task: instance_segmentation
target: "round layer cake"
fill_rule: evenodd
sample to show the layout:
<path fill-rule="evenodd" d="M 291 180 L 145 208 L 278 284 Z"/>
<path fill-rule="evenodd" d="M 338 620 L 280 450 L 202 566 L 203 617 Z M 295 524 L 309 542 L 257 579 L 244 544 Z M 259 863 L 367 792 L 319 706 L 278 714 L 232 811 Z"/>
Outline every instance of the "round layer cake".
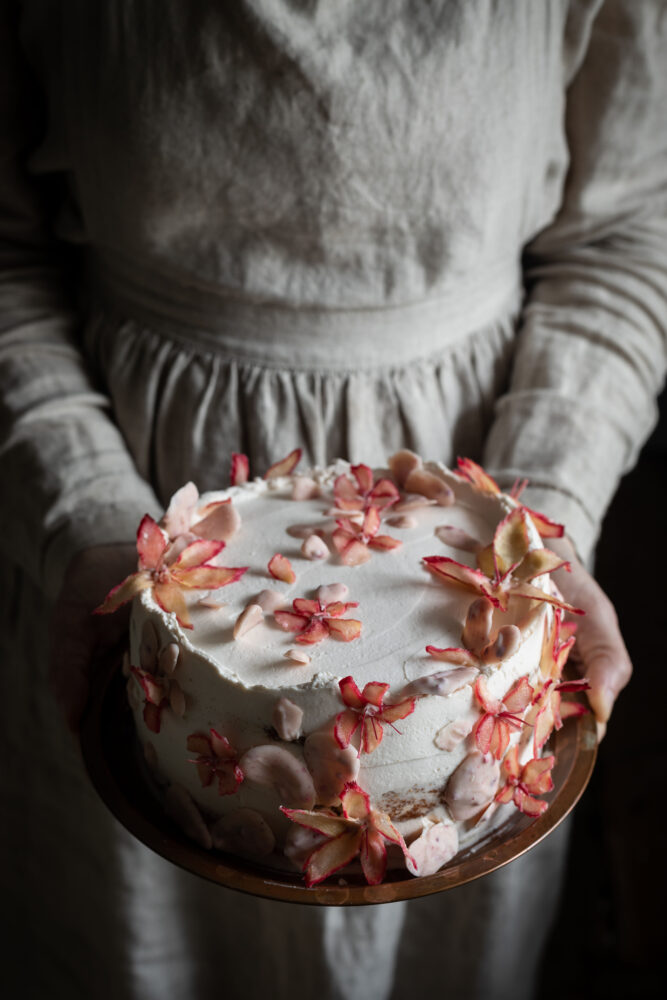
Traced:
<path fill-rule="evenodd" d="M 385 470 L 339 463 L 305 474 L 276 475 L 199 497 L 191 483 L 176 495 L 159 527 L 142 521 L 144 537 L 131 620 L 127 691 L 145 756 L 171 815 L 202 845 L 256 858 L 274 866 L 298 866 L 311 885 L 359 857 L 369 882 L 382 879 L 387 847 L 390 864 L 405 864 L 414 875 L 429 874 L 486 831 L 485 825 L 500 800 L 546 790 L 522 781 L 521 766 L 540 755 L 534 725 L 545 680 L 545 640 L 560 620 L 560 603 L 546 574 L 556 563 L 539 559 L 541 519 L 480 479 L 407 456 L 396 456 Z"/>

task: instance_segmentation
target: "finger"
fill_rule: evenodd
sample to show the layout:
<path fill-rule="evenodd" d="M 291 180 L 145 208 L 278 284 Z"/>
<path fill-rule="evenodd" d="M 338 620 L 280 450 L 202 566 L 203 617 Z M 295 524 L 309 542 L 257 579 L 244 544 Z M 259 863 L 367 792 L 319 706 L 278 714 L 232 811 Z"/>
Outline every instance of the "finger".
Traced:
<path fill-rule="evenodd" d="M 603 648 L 583 650 L 585 666 L 585 673 L 590 685 L 588 699 L 597 721 L 606 723 L 610 716 L 615 702 L 620 692 L 630 679 L 632 668 L 628 654 L 619 635 L 619 642 L 607 648 Z"/>

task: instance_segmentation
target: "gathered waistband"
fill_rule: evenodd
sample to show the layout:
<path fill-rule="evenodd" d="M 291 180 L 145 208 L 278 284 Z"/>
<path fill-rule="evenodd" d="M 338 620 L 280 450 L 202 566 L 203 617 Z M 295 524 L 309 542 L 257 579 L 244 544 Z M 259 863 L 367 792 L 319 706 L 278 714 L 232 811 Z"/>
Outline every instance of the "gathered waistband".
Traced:
<path fill-rule="evenodd" d="M 296 307 L 234 298 L 214 286 L 189 283 L 186 278 L 160 274 L 115 255 L 105 254 L 91 260 L 91 282 L 96 303 L 116 313 L 119 319 L 137 321 L 185 343 L 238 359 L 279 368 L 343 370 L 399 366 L 439 355 L 456 342 L 489 325 L 516 316 L 521 296 L 518 262 L 501 261 L 492 273 L 480 273 L 459 284 L 451 294 L 418 302 L 374 308 L 316 308 L 308 305 Z"/>

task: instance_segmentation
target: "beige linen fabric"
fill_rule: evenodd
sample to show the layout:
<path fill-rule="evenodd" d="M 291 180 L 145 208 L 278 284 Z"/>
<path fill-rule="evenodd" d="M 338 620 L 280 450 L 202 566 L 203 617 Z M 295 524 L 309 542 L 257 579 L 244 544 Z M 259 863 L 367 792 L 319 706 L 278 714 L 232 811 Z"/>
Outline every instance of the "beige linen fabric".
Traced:
<path fill-rule="evenodd" d="M 28 2 L 5 8 L 9 49 L 3 59 L 0 218 L 0 350 L 3 565 L 12 597 L 3 606 L 3 759 L 7 760 L 4 895 L 16 929 L 29 927 L 42 996 L 140 998 L 236 996 L 400 997 L 447 982 L 450 997 L 529 997 L 540 944 L 556 900 L 563 853 L 559 836 L 500 874 L 441 898 L 359 911 L 300 910 L 236 896 L 195 881 L 149 853 L 113 824 L 88 787 L 46 692 L 42 586 L 53 598 L 70 555 L 88 544 L 131 539 L 143 512 L 157 513 L 175 488 L 191 477 L 205 490 L 226 482 L 231 450 L 249 452 L 255 472 L 300 443 L 310 463 L 342 456 L 374 462 L 401 445 L 450 463 L 460 453 L 483 459 L 505 486 L 523 475 L 532 480 L 527 502 L 566 522 L 583 556 L 588 557 L 610 495 L 650 428 L 664 368 L 667 284 L 665 4 L 656 2 L 426 3 L 164 2 Z"/>

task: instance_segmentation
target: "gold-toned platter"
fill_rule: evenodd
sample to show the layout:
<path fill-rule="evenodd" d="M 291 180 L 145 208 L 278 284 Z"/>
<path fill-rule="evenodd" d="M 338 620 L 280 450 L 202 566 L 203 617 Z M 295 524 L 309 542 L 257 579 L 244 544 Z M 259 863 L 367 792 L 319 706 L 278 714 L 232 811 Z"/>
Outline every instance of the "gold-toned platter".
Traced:
<path fill-rule="evenodd" d="M 153 851 L 187 871 L 231 889 L 276 900 L 317 905 L 362 905 L 418 898 L 460 886 L 510 863 L 541 841 L 560 824 L 580 798 L 592 774 L 597 752 L 596 724 L 591 713 L 572 718 L 552 738 L 550 749 L 557 756 L 553 772 L 554 790 L 544 797 L 550 806 L 539 818 L 533 819 L 517 811 L 500 826 L 493 828 L 482 841 L 458 854 L 436 874 L 415 878 L 405 870 L 389 870 L 382 885 L 368 886 L 361 875 L 334 876 L 326 882 L 307 889 L 300 873 L 279 871 L 214 850 L 208 852 L 188 839 L 166 815 L 145 781 L 139 762 L 139 747 L 126 697 L 125 680 L 116 661 L 99 666 L 81 731 L 82 752 L 93 785 L 108 808 L 127 830 Z"/>

